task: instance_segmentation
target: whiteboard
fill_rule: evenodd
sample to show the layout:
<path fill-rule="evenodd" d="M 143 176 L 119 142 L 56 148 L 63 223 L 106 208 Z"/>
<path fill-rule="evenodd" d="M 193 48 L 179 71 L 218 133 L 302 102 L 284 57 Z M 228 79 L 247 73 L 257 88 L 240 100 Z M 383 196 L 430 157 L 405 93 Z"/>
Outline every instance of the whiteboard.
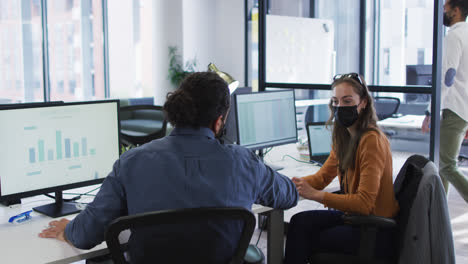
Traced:
<path fill-rule="evenodd" d="M 335 70 L 334 31 L 334 25 L 332 20 L 322 19 L 267 15 L 266 22 L 266 82 L 294 83 L 331 83 Z"/>

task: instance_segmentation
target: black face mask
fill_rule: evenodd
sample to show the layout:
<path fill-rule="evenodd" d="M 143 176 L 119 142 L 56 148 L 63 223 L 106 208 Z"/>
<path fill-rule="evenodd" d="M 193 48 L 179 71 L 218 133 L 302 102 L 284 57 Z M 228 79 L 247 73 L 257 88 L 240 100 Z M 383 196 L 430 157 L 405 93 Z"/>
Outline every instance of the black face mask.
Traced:
<path fill-rule="evenodd" d="M 343 126 L 345 127 L 349 127 L 353 125 L 357 120 L 359 115 L 357 109 L 358 104 L 354 106 L 347 106 L 333 107 L 335 120 Z"/>
<path fill-rule="evenodd" d="M 444 12 L 443 15 L 443 25 L 447 27 L 449 27 L 452 23 L 452 18 L 448 16 L 447 12 Z"/>

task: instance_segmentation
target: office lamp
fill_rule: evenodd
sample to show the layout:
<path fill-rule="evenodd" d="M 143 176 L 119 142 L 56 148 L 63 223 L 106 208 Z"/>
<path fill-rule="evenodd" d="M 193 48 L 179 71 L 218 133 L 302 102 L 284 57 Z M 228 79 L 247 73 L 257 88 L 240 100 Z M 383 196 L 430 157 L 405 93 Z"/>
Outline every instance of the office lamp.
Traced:
<path fill-rule="evenodd" d="M 239 81 L 236 80 L 231 76 L 227 73 L 221 71 L 212 63 L 211 62 L 208 66 L 208 71 L 213 72 L 214 72 L 220 76 L 223 80 L 227 82 L 230 91 L 230 95 L 231 94 L 236 90 L 239 85 Z"/>

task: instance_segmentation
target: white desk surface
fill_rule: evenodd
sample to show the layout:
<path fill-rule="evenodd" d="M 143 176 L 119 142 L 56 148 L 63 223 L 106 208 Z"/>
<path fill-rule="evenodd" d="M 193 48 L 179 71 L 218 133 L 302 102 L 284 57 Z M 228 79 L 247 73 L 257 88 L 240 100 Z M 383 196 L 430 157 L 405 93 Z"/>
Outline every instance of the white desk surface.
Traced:
<path fill-rule="evenodd" d="M 388 118 L 380 121 L 379 120 L 377 124 L 382 127 L 387 127 L 410 129 L 420 130 L 424 119 L 426 115 L 406 115 L 396 118 Z"/>
<path fill-rule="evenodd" d="M 33 219 L 20 224 L 11 224 L 7 222 L 10 217 L 32 209 L 34 207 L 53 202 L 53 200 L 44 196 L 29 197 L 31 198 L 22 199 L 22 204 L 8 207 L 0 205 L 0 263 L 69 263 L 96 256 L 102 255 L 108 252 L 105 243 L 100 244 L 91 250 L 82 250 L 75 248 L 68 244 L 54 239 L 49 239 L 39 238 L 38 235 L 53 219 L 49 217 L 33 211 L 31 214 Z M 86 197 L 79 201 L 84 202 L 88 202 L 92 201 L 92 197 L 90 198 Z M 72 215 L 65 218 L 72 219 L 77 215 Z M 85 192 L 79 189 L 80 193 Z"/>
<path fill-rule="evenodd" d="M 32 219 L 21 224 L 11 224 L 7 222 L 10 217 L 32 209 L 34 207 L 44 204 L 53 202 L 53 200 L 44 196 L 29 197 L 31 198 L 22 199 L 22 204 L 8 207 L 0 205 L 0 263 L 69 263 L 106 254 L 108 251 L 104 242 L 90 250 L 83 250 L 77 249 L 66 243 L 53 239 L 38 238 L 38 234 L 54 219 L 33 211 L 31 214 Z M 300 163 L 291 159 L 286 157 L 283 160 L 283 155 L 287 154 L 297 158 L 300 158 L 294 143 L 286 146 L 275 147 L 266 157 L 266 160 L 285 167 L 285 169 L 278 171 L 288 177 L 308 175 L 318 170 L 318 167 L 311 164 Z M 254 205 L 251 210 L 255 213 L 262 213 L 272 209 L 259 205 Z M 95 186 L 66 191 L 63 193 L 82 193 L 94 188 Z M 84 197 L 79 201 L 88 203 L 92 201 L 93 197 Z M 72 215 L 65 218 L 72 219 L 77 215 Z"/>

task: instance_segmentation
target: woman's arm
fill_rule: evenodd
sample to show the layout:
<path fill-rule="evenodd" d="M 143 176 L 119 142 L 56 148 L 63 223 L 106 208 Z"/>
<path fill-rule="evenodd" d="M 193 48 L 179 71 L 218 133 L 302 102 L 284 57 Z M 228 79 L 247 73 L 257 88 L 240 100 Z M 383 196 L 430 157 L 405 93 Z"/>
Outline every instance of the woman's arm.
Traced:
<path fill-rule="evenodd" d="M 294 177 L 292 180 L 296 186 L 299 195 L 306 199 L 313 200 L 322 203 L 325 192 L 321 191 L 337 176 L 337 162 L 336 157 L 333 150 L 324 164 L 317 173 L 307 176 L 300 178 Z"/>
<path fill-rule="evenodd" d="M 328 158 L 319 171 L 312 175 L 307 176 L 300 178 L 302 179 L 315 189 L 319 190 L 323 190 L 327 186 L 329 185 L 332 180 L 336 177 L 338 173 L 336 156 L 333 150 L 332 150 Z"/>
<path fill-rule="evenodd" d="M 296 186 L 297 192 L 298 190 L 299 195 L 306 199 L 313 200 L 318 202 L 323 203 L 323 199 L 325 192 L 323 191 L 318 190 L 314 188 L 310 185 L 302 178 L 298 178 L 294 177 L 292 180 Z"/>
<path fill-rule="evenodd" d="M 391 159 L 391 155 L 388 143 L 379 133 L 370 132 L 362 137 L 362 138 L 356 154 L 356 158 L 359 159 L 359 164 L 360 178 L 357 189 L 354 193 L 346 194 L 342 194 L 324 193 L 323 202 L 325 206 L 334 208 L 346 212 L 352 212 L 367 215 L 373 212 L 380 185 L 381 179 L 383 175 L 387 159 Z"/>

